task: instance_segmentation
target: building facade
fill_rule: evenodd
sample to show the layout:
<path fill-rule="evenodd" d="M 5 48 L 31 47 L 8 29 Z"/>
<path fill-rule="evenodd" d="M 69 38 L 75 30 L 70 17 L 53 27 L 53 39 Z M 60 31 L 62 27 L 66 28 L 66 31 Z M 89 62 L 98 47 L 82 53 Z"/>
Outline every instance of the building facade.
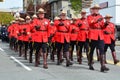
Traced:
<path fill-rule="evenodd" d="M 64 9 L 67 13 L 67 15 L 69 18 L 74 17 L 80 17 L 80 15 L 79 14 L 75 14 L 75 11 L 71 9 L 71 5 L 70 0 L 49 0 L 49 4 L 51 5 L 51 16 L 52 20 L 54 17 L 59 15 L 60 11 Z M 90 7 L 93 1 L 94 0 L 81 0 L 82 2 L 82 8 L 86 8 Z"/>
<path fill-rule="evenodd" d="M 48 1 L 49 0 L 23 0 L 23 9 L 26 13 L 28 6 L 31 4 L 29 3 L 33 3 L 33 5 L 36 5 L 44 3 Z"/>

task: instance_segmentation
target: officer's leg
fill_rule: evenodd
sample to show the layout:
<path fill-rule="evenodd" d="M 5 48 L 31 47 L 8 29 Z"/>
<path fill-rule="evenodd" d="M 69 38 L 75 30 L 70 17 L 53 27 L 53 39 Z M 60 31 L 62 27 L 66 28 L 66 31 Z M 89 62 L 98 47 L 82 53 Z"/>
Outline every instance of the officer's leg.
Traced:
<path fill-rule="evenodd" d="M 95 40 L 91 40 L 90 44 L 90 48 L 89 59 L 89 64 L 88 62 L 89 68 L 90 70 L 94 70 L 93 65 L 92 61 L 93 63 L 93 56 L 94 50 L 97 44 L 97 41 Z"/>
<path fill-rule="evenodd" d="M 108 71 L 110 69 L 106 67 L 105 63 L 104 50 L 104 41 L 102 40 L 98 40 L 98 45 L 97 45 L 100 52 L 100 58 L 101 68 L 101 72 Z"/>
<path fill-rule="evenodd" d="M 76 52 L 77 58 L 77 62 L 79 62 L 79 49 L 78 42 L 76 42 Z"/>
<path fill-rule="evenodd" d="M 35 56 L 35 67 L 38 67 L 39 63 L 38 57 L 39 57 L 40 44 L 41 43 L 35 42 L 34 43 L 34 47 L 36 51 Z"/>
<path fill-rule="evenodd" d="M 19 55 L 21 58 L 22 54 L 22 49 L 23 43 L 20 39 L 18 42 L 19 48 Z"/>
<path fill-rule="evenodd" d="M 51 56 L 51 60 L 54 62 L 55 57 L 53 56 L 56 54 L 56 50 L 55 43 L 56 42 L 52 43 L 51 47 L 52 45 L 52 52 L 50 56 Z"/>
<path fill-rule="evenodd" d="M 86 42 L 80 42 L 82 41 L 78 42 L 79 48 L 80 48 L 79 51 L 80 49 L 79 54 L 79 64 L 82 64 L 82 50 L 85 43 Z"/>
<path fill-rule="evenodd" d="M 87 59 L 89 62 L 89 54 L 88 56 L 89 48 L 89 39 L 87 39 L 85 43 L 85 46 Z"/>
<path fill-rule="evenodd" d="M 9 48 L 12 49 L 12 38 L 10 38 L 9 44 Z"/>
<path fill-rule="evenodd" d="M 32 59 L 33 49 L 33 42 L 30 42 L 29 45 L 30 50 L 29 53 L 29 63 L 32 63 Z"/>
<path fill-rule="evenodd" d="M 107 64 L 106 57 L 106 53 L 109 46 L 109 44 L 105 44 L 104 49 L 104 54 L 105 60 L 105 64 Z"/>
<path fill-rule="evenodd" d="M 18 48 L 18 43 L 16 38 L 15 37 L 14 48 L 15 52 L 17 52 Z"/>
<path fill-rule="evenodd" d="M 73 60 L 73 54 L 74 46 L 76 43 L 76 41 L 71 41 L 70 44 L 70 58 L 72 62 Z"/>
<path fill-rule="evenodd" d="M 10 44 L 10 47 L 13 51 L 14 42 L 14 38 L 12 36 Z"/>
<path fill-rule="evenodd" d="M 57 65 L 60 65 L 62 62 L 60 58 L 61 56 L 62 44 L 63 43 L 56 42 L 57 54 Z"/>
<path fill-rule="evenodd" d="M 116 56 L 115 47 L 115 42 L 113 40 L 111 44 L 110 43 L 110 48 L 112 53 L 113 61 L 114 59 L 114 64 L 117 64 L 119 61 Z"/>
<path fill-rule="evenodd" d="M 69 42 L 68 44 L 65 40 L 65 43 L 63 45 L 63 54 L 65 55 L 66 61 L 66 67 L 68 67 L 73 64 L 70 62 L 69 55 L 70 57 L 69 48 Z"/>
<path fill-rule="evenodd" d="M 27 56 L 28 46 L 28 42 L 26 41 L 24 42 L 25 48 L 25 53 L 24 51 L 25 56 L 24 54 L 25 60 L 27 60 Z"/>
<path fill-rule="evenodd" d="M 47 61 L 47 43 L 42 43 L 42 47 L 43 59 L 44 60 L 43 64 L 43 68 L 47 69 L 48 68 Z"/>
<path fill-rule="evenodd" d="M 97 57 L 97 61 L 100 61 L 100 55 L 99 50 L 96 46 L 96 51 Z"/>

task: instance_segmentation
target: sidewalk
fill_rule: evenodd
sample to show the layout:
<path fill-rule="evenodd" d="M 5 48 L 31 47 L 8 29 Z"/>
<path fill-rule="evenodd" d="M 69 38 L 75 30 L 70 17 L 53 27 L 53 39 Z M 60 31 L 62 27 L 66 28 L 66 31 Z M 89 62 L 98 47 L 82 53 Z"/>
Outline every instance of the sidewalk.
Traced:
<path fill-rule="evenodd" d="M 115 44 L 117 45 L 115 46 L 120 46 L 120 39 L 118 42 L 117 40 Z"/>

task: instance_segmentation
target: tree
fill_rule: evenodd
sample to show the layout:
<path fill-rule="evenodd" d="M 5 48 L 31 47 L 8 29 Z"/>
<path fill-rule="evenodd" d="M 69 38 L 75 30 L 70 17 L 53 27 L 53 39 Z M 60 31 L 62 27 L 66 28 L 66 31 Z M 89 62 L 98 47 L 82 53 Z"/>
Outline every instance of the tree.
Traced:
<path fill-rule="evenodd" d="M 0 23 L 5 24 L 9 24 L 11 20 L 15 19 L 14 18 L 10 13 L 2 12 L 0 12 Z"/>
<path fill-rule="evenodd" d="M 81 11 L 82 7 L 82 0 L 70 0 L 71 4 L 71 8 L 77 13 L 79 13 Z"/>

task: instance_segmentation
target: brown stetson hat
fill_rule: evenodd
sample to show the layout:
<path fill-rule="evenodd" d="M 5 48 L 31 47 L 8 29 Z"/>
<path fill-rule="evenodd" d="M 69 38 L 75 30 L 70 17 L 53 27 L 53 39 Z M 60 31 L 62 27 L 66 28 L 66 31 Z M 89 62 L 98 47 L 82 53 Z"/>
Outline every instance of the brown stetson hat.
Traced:
<path fill-rule="evenodd" d="M 41 7 L 38 11 L 38 13 L 46 13 L 44 9 L 42 8 Z"/>
<path fill-rule="evenodd" d="M 101 9 L 101 7 L 97 4 L 96 4 L 92 7 L 90 8 L 92 9 Z"/>
<path fill-rule="evenodd" d="M 110 15 L 108 14 L 104 17 L 105 19 L 110 18 L 114 18 Z"/>

